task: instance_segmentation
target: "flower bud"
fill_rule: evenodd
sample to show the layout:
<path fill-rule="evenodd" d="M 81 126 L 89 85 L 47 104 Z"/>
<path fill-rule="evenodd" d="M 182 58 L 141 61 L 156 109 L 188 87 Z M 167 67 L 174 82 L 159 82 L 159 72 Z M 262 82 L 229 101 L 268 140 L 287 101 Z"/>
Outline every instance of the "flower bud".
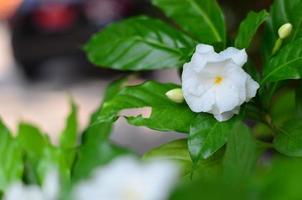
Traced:
<path fill-rule="evenodd" d="M 181 89 L 179 88 L 175 88 L 177 89 L 173 89 L 169 91 L 165 94 L 168 98 L 174 102 L 178 103 L 182 103 L 184 101 L 184 97 Z"/>
<path fill-rule="evenodd" d="M 278 33 L 280 38 L 283 39 L 284 39 L 290 36 L 291 33 L 293 28 L 292 24 L 288 23 L 287 23 L 283 25 L 279 28 Z"/>

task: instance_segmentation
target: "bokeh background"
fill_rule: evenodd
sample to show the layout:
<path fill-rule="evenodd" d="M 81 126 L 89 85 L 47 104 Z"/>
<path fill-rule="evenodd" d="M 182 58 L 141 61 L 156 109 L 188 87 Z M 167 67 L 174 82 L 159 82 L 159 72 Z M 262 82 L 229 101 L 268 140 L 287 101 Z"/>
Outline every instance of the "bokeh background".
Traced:
<path fill-rule="evenodd" d="M 82 129 L 87 125 L 90 115 L 100 104 L 105 87 L 111 81 L 127 73 L 101 69 L 90 64 L 85 57 L 82 47 L 92 34 L 100 30 L 106 25 L 130 16 L 144 14 L 159 17 L 163 17 L 162 13 L 151 5 L 148 0 L 12 0 L 0 0 L 0 116 L 14 132 L 17 128 L 17 124 L 21 121 L 30 122 L 39 126 L 45 133 L 49 134 L 53 142 L 56 143 L 58 135 L 64 127 L 64 121 L 69 111 L 68 99 L 71 95 L 79 106 L 79 122 Z M 113 141 L 141 153 L 161 143 L 185 136 L 175 133 L 161 133 L 142 128 L 128 126 L 124 119 L 120 119 L 116 125 L 112 137 Z M 230 35 L 235 36 L 239 23 L 246 15 L 249 10 L 258 10 L 269 7 L 271 0 L 219 0 L 226 15 Z M 139 75 L 136 82 L 146 79 L 154 79 L 165 82 L 180 82 L 176 70 L 164 70 L 156 72 L 149 72 Z M 255 38 L 255 51 L 250 53 L 257 58 L 257 47 L 262 40 Z"/>

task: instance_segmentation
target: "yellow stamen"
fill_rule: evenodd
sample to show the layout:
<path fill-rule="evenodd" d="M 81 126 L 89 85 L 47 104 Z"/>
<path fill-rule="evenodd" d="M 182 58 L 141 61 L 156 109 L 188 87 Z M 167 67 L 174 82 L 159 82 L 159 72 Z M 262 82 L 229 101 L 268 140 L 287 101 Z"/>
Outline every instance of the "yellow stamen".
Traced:
<path fill-rule="evenodd" d="M 220 83 L 223 81 L 223 77 L 219 76 L 217 76 L 216 78 L 215 76 L 215 81 L 214 81 L 216 85 L 222 84 Z"/>

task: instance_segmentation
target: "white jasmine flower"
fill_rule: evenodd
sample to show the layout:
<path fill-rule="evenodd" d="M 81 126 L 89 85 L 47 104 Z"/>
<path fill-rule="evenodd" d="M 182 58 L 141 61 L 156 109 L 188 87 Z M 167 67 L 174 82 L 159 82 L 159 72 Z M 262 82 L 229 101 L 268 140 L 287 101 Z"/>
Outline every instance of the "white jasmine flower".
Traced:
<path fill-rule="evenodd" d="M 58 199 L 59 187 L 59 181 L 58 174 L 56 170 L 52 170 L 46 177 L 43 185 L 42 188 L 36 185 L 25 185 L 21 183 L 15 183 L 9 187 L 5 193 L 4 198 L 4 200 L 56 200 Z"/>
<path fill-rule="evenodd" d="M 204 112 L 213 114 L 218 121 L 225 121 L 231 118 L 235 114 L 239 114 L 240 107 L 243 103 L 248 101 L 255 96 L 260 85 L 252 79 L 250 75 L 245 72 L 242 68 L 247 61 L 247 55 L 245 50 L 240 50 L 231 47 L 219 53 L 215 52 L 213 47 L 209 45 L 199 44 L 190 62 L 185 64 L 184 67 L 182 77 L 182 88 L 184 97 L 190 108 L 194 112 Z"/>
<path fill-rule="evenodd" d="M 73 199 L 80 200 L 153 200 L 163 200 L 167 199 L 171 190 L 177 181 L 178 173 L 178 168 L 169 162 L 161 161 L 156 161 L 149 163 L 143 164 L 131 157 L 124 157 L 116 160 L 107 166 L 96 170 L 92 179 L 81 183 L 75 188 L 74 197 Z"/>

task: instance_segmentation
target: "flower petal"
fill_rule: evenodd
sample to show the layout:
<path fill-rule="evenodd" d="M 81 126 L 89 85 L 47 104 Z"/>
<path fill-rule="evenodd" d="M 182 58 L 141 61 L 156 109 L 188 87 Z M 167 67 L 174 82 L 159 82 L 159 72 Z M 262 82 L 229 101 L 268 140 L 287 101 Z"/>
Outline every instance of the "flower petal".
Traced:
<path fill-rule="evenodd" d="M 256 94 L 258 89 L 259 89 L 260 85 L 255 81 L 252 79 L 250 75 L 249 74 L 246 82 L 246 102 L 247 102 L 254 97 L 255 97 Z"/>
<path fill-rule="evenodd" d="M 238 89 L 235 87 L 234 87 L 228 83 L 222 83 L 222 84 L 216 87 L 215 89 L 216 95 L 215 94 L 216 100 L 216 106 L 218 110 L 219 114 L 232 110 L 239 105 L 240 101 L 240 98 L 238 93 Z"/>
<path fill-rule="evenodd" d="M 240 67 L 242 67 L 247 61 L 247 59 L 248 57 L 246 52 L 245 49 L 239 50 L 235 48 L 231 47 L 230 47 L 225 50 L 219 53 L 219 55 L 225 59 L 231 59 L 234 63 Z"/>

